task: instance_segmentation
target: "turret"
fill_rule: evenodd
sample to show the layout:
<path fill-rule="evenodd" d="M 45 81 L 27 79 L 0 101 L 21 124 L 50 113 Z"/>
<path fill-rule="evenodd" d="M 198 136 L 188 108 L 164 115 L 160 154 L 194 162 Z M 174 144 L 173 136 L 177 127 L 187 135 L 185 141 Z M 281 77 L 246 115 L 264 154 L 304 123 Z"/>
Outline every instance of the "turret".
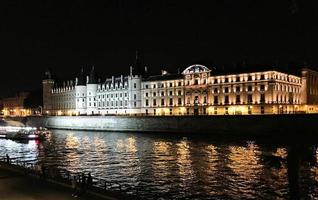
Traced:
<path fill-rule="evenodd" d="M 87 87 L 87 113 L 88 115 L 92 115 L 97 114 L 97 100 L 96 95 L 98 84 L 97 85 L 97 80 L 94 67 L 93 65 L 90 74 L 88 78 Z"/>
<path fill-rule="evenodd" d="M 43 90 L 43 113 L 48 114 L 50 114 L 53 108 L 52 105 L 52 92 L 54 85 L 54 79 L 53 81 L 51 73 L 48 69 L 45 73 L 45 74 L 44 78 L 42 82 Z"/>
<path fill-rule="evenodd" d="M 138 52 L 137 50 L 136 53 L 135 62 L 133 66 L 131 66 L 130 71 L 130 75 L 136 75 L 141 76 L 139 75 L 144 76 L 145 76 L 147 72 L 147 67 L 143 66 L 143 65 L 139 57 Z"/>

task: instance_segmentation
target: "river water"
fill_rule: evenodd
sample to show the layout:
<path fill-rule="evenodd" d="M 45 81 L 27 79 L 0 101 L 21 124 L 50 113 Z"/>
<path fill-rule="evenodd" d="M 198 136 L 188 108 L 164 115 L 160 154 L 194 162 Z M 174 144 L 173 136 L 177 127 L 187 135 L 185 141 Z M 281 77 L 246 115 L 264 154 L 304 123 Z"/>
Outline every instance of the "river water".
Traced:
<path fill-rule="evenodd" d="M 12 157 L 18 157 L 22 160 L 31 160 L 75 172 L 91 172 L 93 177 L 98 177 L 128 185 L 138 188 L 140 197 L 148 199 L 278 199 L 295 198 L 314 199 L 318 198 L 318 177 L 317 148 L 316 143 L 300 142 L 286 143 L 282 142 L 245 140 L 241 139 L 231 140 L 205 138 L 174 136 L 166 134 L 151 134 L 104 132 L 96 132 L 53 130 L 52 136 L 45 142 L 32 141 L 21 143 L 9 140 L 0 139 L 0 156 L 8 154 Z"/>

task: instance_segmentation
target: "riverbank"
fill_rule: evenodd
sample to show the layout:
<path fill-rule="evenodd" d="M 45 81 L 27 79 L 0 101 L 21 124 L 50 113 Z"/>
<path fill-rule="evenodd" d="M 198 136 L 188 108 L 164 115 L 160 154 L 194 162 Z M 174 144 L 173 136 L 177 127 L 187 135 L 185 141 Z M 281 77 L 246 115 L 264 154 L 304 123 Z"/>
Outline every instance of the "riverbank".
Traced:
<path fill-rule="evenodd" d="M 45 175 L 34 170 L 34 165 L 27 162 L 20 162 L 14 159 L 10 159 L 10 165 L 3 161 L 0 161 L 0 199 L 5 200 L 19 200 L 17 199 L 26 200 L 40 200 L 44 199 L 48 200 L 52 199 L 67 200 L 75 199 L 72 195 L 74 191 L 71 180 L 74 176 L 74 174 L 64 173 L 64 178 L 62 173 L 57 169 L 45 167 Z M 90 189 L 80 196 L 80 199 L 89 200 L 106 200 L 129 199 L 136 199 L 136 197 L 106 190 L 95 186 L 96 180 L 94 177 L 93 184 Z"/>
<path fill-rule="evenodd" d="M 28 125 L 31 126 L 41 126 L 54 129 L 85 130 L 94 131 L 119 131 L 142 132 L 150 132 L 154 133 L 158 132 L 167 133 L 183 133 L 215 135 L 223 135 L 227 134 L 232 135 L 251 135 L 255 136 L 268 135 L 286 135 L 290 136 L 294 133 L 315 135 L 318 118 L 318 114 L 287 114 L 285 115 L 235 115 L 213 116 L 34 116 L 20 119 Z"/>
<path fill-rule="evenodd" d="M 63 189 L 55 186 L 49 185 L 49 184 L 32 179 L 21 174 L 16 171 L 10 170 L 1 166 L 0 169 L 0 199 L 5 200 L 44 200 L 42 199 L 49 200 L 57 200 L 55 199 L 64 200 L 72 200 L 75 199 L 71 196 L 72 192 L 71 190 Z M 84 197 L 80 199 L 90 199 L 92 198 Z"/>

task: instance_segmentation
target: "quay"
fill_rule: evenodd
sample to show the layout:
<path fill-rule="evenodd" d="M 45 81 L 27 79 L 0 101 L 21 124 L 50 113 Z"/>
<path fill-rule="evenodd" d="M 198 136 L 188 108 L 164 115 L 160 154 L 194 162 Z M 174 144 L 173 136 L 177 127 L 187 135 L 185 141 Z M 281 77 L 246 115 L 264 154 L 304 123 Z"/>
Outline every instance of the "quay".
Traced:
<path fill-rule="evenodd" d="M 234 115 L 212 116 L 33 116 L 18 118 L 14 120 L 19 120 L 29 126 L 40 127 L 45 127 L 51 129 L 85 130 L 90 131 L 118 131 L 160 133 L 174 134 L 175 133 L 197 135 L 214 136 L 218 135 L 223 136 L 229 135 L 234 136 L 267 136 L 271 135 L 276 137 L 281 136 L 287 136 L 298 135 L 297 133 L 316 136 L 317 127 L 318 114 L 286 114 L 284 115 Z"/>
<path fill-rule="evenodd" d="M 77 199 L 71 195 L 76 191 L 72 186 L 72 180 L 74 176 L 79 177 L 77 184 L 79 186 L 81 182 L 81 175 L 78 173 L 71 173 L 65 170 L 59 170 L 55 168 L 45 167 L 39 165 L 40 169 L 30 161 L 21 161 L 17 158 L 1 157 L 0 160 L 0 200 L 40 200 L 44 199 L 49 200 L 53 200 L 57 199 L 62 200 L 66 200 Z M 129 189 L 114 182 L 111 183 L 101 179 L 93 178 L 92 185 L 89 189 L 85 189 L 85 193 L 80 196 L 79 199 L 90 200 L 106 200 L 129 199 L 138 199 L 131 195 L 126 195 L 125 192 Z"/>

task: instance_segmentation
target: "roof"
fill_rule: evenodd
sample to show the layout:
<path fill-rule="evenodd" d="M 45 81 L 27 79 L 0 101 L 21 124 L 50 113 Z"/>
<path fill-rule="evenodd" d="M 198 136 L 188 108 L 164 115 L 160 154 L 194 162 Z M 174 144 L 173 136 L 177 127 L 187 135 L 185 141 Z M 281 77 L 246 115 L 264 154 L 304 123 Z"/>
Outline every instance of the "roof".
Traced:
<path fill-rule="evenodd" d="M 205 72 L 210 72 L 211 70 L 205 66 L 203 65 L 197 64 L 193 64 L 195 65 L 192 65 L 186 68 L 186 69 L 181 73 L 185 75 L 186 74 L 200 73 Z"/>
<path fill-rule="evenodd" d="M 162 81 L 167 80 L 182 79 L 183 77 L 183 75 L 181 74 L 167 74 L 163 75 L 160 75 L 150 76 L 146 78 L 143 79 L 143 81 Z"/>
<path fill-rule="evenodd" d="M 234 74 L 251 73 L 269 71 L 276 71 L 293 75 L 298 76 L 302 75 L 301 74 L 301 72 L 299 68 L 295 69 L 297 68 L 280 67 L 267 65 L 254 64 L 252 65 L 246 65 L 236 66 L 218 67 L 214 67 L 211 72 L 211 75 L 229 75 Z"/>

